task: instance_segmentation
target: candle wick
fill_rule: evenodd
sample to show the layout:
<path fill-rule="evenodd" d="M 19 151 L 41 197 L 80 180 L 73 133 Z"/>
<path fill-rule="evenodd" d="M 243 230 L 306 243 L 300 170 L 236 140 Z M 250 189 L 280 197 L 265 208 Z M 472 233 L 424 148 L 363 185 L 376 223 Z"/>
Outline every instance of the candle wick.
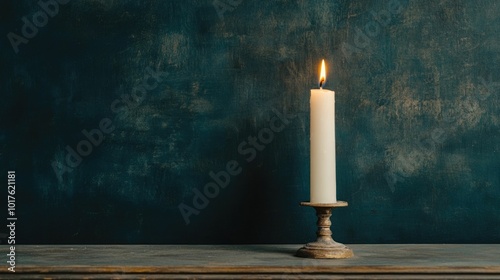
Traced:
<path fill-rule="evenodd" d="M 323 77 L 320 81 L 320 85 L 319 83 L 320 89 L 322 89 L 322 86 L 324 82 L 324 78 Z"/>

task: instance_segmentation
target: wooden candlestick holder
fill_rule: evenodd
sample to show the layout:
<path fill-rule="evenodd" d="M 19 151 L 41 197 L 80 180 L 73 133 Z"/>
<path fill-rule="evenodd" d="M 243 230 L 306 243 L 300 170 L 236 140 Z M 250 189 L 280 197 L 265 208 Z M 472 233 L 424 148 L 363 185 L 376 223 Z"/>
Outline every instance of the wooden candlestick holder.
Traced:
<path fill-rule="evenodd" d="M 339 201 L 335 203 L 324 203 L 326 204 L 319 203 L 301 202 L 300 206 L 308 206 L 312 207 L 316 210 L 316 214 L 318 218 L 317 223 L 318 228 L 316 241 L 308 243 L 296 252 L 296 256 L 300 257 L 320 259 L 345 258 L 349 258 L 353 256 L 353 251 L 343 244 L 335 242 L 332 237 L 332 232 L 330 229 L 331 223 L 330 219 L 332 212 L 332 208 L 339 207 L 344 207 L 348 206 L 348 203 L 343 201 Z"/>

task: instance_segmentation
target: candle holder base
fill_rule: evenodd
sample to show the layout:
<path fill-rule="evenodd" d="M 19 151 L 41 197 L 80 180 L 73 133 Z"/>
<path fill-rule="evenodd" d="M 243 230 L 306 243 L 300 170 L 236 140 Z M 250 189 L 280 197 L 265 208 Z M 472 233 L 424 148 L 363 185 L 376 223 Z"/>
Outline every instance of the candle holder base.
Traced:
<path fill-rule="evenodd" d="M 301 202 L 301 206 L 309 206 L 315 208 L 318 219 L 317 224 L 318 228 L 317 235 L 317 240 L 314 242 L 310 242 L 296 252 L 296 256 L 299 257 L 321 259 L 332 259 L 349 258 L 353 256 L 353 251 L 342 243 L 335 242 L 332 238 L 332 232 L 330 229 L 331 224 L 330 217 L 332 213 L 332 208 L 339 207 L 344 207 L 349 206 L 347 202 L 339 201 L 335 203 L 324 203 L 326 204 L 319 203 Z"/>
<path fill-rule="evenodd" d="M 307 244 L 296 252 L 296 256 L 305 258 L 324 259 L 338 259 L 349 258 L 353 256 L 353 251 L 349 248 L 343 244 L 335 242 L 332 244 L 326 243 L 326 244 L 318 242 L 312 242 Z"/>

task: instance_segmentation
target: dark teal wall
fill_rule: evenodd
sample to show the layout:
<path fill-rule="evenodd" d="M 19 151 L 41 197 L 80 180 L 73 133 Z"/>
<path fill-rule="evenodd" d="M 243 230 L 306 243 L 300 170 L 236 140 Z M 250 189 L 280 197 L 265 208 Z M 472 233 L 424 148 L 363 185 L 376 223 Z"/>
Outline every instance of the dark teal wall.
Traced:
<path fill-rule="evenodd" d="M 17 237 L 19 243 L 301 243 L 314 239 L 314 210 L 297 206 L 309 196 L 309 89 L 317 87 L 319 63 L 323 57 L 329 66 L 326 88 L 336 90 L 338 198 L 350 202 L 348 207 L 333 211 L 335 239 L 346 243 L 500 243 L 499 107 L 500 69 L 500 3 L 494 0 L 472 1 L 459 0 L 425 1 L 392 0 L 376 1 L 322 0 L 270 1 L 230 0 L 163 1 L 59 0 L 58 9 L 54 5 L 43 8 L 35 1 L 1 1 L 0 6 L 0 89 L 0 177 L 15 169 L 17 176 Z M 224 188 L 216 187 L 211 171 L 223 179 Z M 206 188 L 212 198 L 192 200 Z M 193 212 L 187 224 L 178 208 Z M 31 26 L 34 15 L 39 27 Z M 252 137 L 259 142 L 251 146 Z"/>

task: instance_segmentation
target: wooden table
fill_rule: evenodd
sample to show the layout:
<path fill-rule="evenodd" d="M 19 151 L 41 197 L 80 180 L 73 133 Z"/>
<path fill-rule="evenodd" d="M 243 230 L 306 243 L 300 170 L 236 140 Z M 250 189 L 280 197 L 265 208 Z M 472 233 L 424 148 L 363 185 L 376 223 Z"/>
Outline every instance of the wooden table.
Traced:
<path fill-rule="evenodd" d="M 301 245 L 97 245 L 93 246 L 73 245 L 40 246 L 20 245 L 16 247 L 16 273 L 7 272 L 6 256 L 7 246 L 2 246 L 3 266 L 0 279 L 193 279 L 451 279 L 500 279 L 500 245 L 349 245 L 354 251 L 355 256 L 349 259 L 335 260 L 319 260 L 299 258 L 292 256 Z"/>

